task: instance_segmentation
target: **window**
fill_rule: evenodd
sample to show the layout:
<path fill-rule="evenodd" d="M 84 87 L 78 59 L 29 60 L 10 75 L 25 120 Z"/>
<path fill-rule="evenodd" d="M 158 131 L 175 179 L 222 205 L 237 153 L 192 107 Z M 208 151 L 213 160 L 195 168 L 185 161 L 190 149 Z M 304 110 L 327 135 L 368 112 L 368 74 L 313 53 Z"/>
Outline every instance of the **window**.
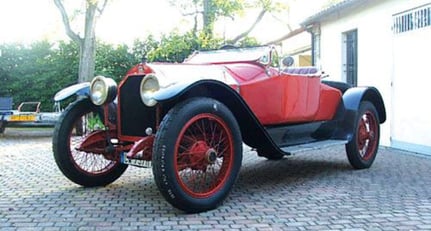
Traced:
<path fill-rule="evenodd" d="M 343 57 L 343 78 L 345 81 L 353 86 L 357 86 L 358 58 L 358 34 L 356 29 L 354 30 L 348 31 L 343 33 Z"/>
<path fill-rule="evenodd" d="M 423 6 L 409 10 L 393 15 L 393 24 L 392 29 L 394 34 L 398 34 L 418 29 L 426 27 L 431 26 L 431 3 Z"/>

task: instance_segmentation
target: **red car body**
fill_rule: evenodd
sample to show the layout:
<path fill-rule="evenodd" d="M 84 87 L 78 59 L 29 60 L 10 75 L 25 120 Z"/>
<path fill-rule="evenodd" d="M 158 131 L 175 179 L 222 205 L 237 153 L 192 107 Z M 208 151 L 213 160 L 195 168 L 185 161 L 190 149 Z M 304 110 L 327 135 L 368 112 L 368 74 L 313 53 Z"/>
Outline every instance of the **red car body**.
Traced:
<path fill-rule="evenodd" d="M 241 163 L 243 142 L 256 150 L 258 155 L 271 159 L 279 159 L 294 152 L 324 147 L 337 144 L 345 144 L 348 159 L 352 166 L 358 169 L 371 167 L 377 152 L 379 140 L 379 124 L 386 120 L 384 103 L 377 89 L 370 87 L 351 87 L 347 84 L 321 80 L 322 73 L 315 67 L 294 68 L 281 66 L 274 47 L 256 47 L 196 52 L 181 64 L 143 62 L 130 69 L 118 86 L 111 80 L 104 77 L 96 77 L 91 84 L 82 84 L 65 89 L 56 95 L 57 101 L 76 93 L 82 96 L 78 101 L 68 107 L 56 127 L 53 142 L 54 157 L 60 169 L 71 180 L 78 184 L 86 186 L 96 186 L 109 184 L 120 176 L 128 165 L 146 167 L 151 161 L 156 183 L 162 194 L 173 206 L 188 212 L 199 212 L 217 207 L 227 195 L 238 174 Z M 79 142 L 73 143 L 76 138 L 80 138 Z"/>

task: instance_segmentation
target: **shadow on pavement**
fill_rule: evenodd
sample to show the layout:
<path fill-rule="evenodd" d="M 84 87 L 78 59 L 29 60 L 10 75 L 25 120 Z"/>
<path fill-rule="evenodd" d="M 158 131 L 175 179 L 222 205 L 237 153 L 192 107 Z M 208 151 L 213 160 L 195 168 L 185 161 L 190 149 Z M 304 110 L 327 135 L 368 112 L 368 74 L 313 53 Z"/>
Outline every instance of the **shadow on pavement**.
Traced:
<path fill-rule="evenodd" d="M 36 128 L 38 127 L 32 128 L 13 128 L 7 127 L 4 132 L 3 134 L 0 134 L 0 138 L 22 138 L 29 137 L 27 138 L 47 137 L 52 137 L 54 129 L 55 128 Z"/>

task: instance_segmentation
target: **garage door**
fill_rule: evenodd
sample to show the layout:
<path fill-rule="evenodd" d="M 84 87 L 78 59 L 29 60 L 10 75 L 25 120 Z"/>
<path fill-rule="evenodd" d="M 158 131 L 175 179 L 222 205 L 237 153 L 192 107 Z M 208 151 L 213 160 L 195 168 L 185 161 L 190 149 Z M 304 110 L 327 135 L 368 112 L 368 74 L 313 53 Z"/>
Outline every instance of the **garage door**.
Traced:
<path fill-rule="evenodd" d="M 404 149 L 425 154 L 431 155 L 431 41 L 431 4 L 413 9 L 393 16 L 393 29 L 394 33 L 393 38 L 393 82 L 392 95 L 393 99 L 392 112 L 392 118 L 391 141 L 393 147 Z"/>

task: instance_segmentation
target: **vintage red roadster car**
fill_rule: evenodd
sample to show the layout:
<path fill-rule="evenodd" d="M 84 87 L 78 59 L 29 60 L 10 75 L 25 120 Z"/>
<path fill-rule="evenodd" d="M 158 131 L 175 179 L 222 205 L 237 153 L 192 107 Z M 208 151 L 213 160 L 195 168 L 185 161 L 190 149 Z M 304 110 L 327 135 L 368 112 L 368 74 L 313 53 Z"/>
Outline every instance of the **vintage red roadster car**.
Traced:
<path fill-rule="evenodd" d="M 375 159 L 379 144 L 380 124 L 386 120 L 385 106 L 379 91 L 373 87 L 351 87 L 343 82 L 321 81 L 322 73 L 314 67 L 284 67 L 274 47 L 238 48 L 195 52 L 182 63 L 140 63 L 132 68 L 121 81 L 118 86 L 114 80 L 99 75 L 89 83 L 82 83 L 62 90 L 54 97 L 57 101 L 73 95 L 78 95 L 78 99 L 67 107 L 56 126 L 53 139 L 53 151 L 56 163 L 66 177 L 82 186 L 103 186 L 111 183 L 121 176 L 128 166 L 152 167 L 155 182 L 163 197 L 176 208 L 189 212 L 198 212 L 216 208 L 228 194 L 238 176 L 243 157 L 243 143 L 256 150 L 258 155 L 271 160 L 277 160 L 296 152 L 336 145 L 345 145 L 348 160 L 355 169 L 369 168 Z"/>

